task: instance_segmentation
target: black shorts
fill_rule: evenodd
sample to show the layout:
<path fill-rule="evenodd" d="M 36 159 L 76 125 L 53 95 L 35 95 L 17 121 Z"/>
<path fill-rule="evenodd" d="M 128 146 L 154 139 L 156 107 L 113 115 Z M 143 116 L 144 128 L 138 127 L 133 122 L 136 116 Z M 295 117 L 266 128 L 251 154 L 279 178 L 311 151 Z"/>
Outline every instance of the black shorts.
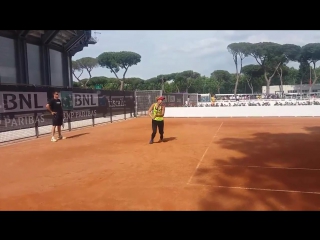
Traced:
<path fill-rule="evenodd" d="M 55 126 L 62 126 L 63 124 L 63 115 L 59 114 L 56 114 L 51 117 L 53 117 L 52 120 L 52 125 Z"/>

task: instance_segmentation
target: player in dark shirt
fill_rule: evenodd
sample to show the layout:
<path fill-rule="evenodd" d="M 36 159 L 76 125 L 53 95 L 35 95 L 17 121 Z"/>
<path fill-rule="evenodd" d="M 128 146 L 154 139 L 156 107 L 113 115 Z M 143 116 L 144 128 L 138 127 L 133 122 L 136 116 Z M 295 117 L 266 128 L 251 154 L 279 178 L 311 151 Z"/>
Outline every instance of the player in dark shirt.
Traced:
<path fill-rule="evenodd" d="M 58 135 L 59 133 L 58 138 L 60 140 L 64 139 L 66 138 L 62 136 L 61 131 L 61 127 L 63 124 L 63 114 L 62 103 L 60 99 L 59 98 L 59 94 L 56 90 L 53 94 L 53 99 L 49 100 L 46 106 L 46 107 L 50 112 L 52 115 L 52 133 L 51 140 L 52 142 L 56 142 L 57 140 L 55 137 L 55 129 L 57 126 Z"/>

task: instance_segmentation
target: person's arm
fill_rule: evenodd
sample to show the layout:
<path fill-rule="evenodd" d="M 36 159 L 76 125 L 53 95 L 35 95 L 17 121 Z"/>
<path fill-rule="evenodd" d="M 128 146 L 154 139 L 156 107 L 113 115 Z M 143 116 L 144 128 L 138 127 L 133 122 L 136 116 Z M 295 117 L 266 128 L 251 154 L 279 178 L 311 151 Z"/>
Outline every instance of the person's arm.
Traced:
<path fill-rule="evenodd" d="M 158 117 L 163 117 L 165 114 L 165 106 L 162 106 L 162 109 L 161 116 Z"/>
<path fill-rule="evenodd" d="M 152 112 L 154 105 L 155 104 L 152 104 L 149 109 L 148 112 L 149 116 L 153 119 L 154 119 L 154 115 L 153 117 Z"/>
<path fill-rule="evenodd" d="M 46 107 L 51 114 L 53 115 L 56 113 L 51 110 L 52 101 L 51 99 L 46 105 Z"/>

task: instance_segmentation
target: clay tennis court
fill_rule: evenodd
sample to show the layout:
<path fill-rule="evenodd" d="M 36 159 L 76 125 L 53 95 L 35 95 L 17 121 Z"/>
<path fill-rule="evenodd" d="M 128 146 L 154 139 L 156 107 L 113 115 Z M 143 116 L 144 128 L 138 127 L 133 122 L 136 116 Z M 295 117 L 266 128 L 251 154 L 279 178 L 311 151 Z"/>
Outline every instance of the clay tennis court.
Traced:
<path fill-rule="evenodd" d="M 66 133 L 67 139 L 51 144 L 49 136 L 42 138 L 0 147 L 1 154 L 0 163 L 0 210 L 7 210 L 320 210 L 320 118 L 293 118 L 199 119 L 165 119 L 165 135 L 167 142 L 148 145 L 151 128 L 150 118 L 139 118 L 110 124 L 87 128 Z"/>

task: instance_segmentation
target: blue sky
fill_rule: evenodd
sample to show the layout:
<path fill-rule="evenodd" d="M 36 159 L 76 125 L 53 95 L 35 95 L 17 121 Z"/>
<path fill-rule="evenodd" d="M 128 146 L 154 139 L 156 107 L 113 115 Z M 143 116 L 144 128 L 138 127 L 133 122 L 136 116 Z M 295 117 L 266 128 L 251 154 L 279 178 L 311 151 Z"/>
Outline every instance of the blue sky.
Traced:
<path fill-rule="evenodd" d="M 230 30 L 226 31 L 217 31 L 209 30 L 203 31 L 153 30 L 126 31 L 122 30 L 92 30 L 93 37 L 95 32 L 101 33 L 96 35 L 98 38 L 98 43 L 94 45 L 90 45 L 74 56 L 73 61 L 83 57 L 96 57 L 103 52 L 116 51 L 132 51 L 141 54 L 141 61 L 138 65 L 130 67 L 125 77 L 138 77 L 144 79 L 148 79 L 161 74 L 168 74 L 188 70 L 192 70 L 198 72 L 202 75 L 209 76 L 214 70 L 226 70 L 230 72 L 235 72 L 235 66 L 231 55 L 227 50 L 228 44 L 235 42 L 276 42 L 282 44 L 287 43 L 296 44 L 302 46 L 308 43 L 320 42 L 320 31 L 264 31 L 260 30 L 242 31 L 234 31 Z M 115 77 L 108 69 L 99 67 L 92 70 L 92 76 L 100 76 Z M 245 60 L 244 64 L 250 64 L 255 62 L 251 57 L 250 57 Z M 89 76 L 85 71 L 80 78 L 85 78 Z M 289 66 L 299 67 L 294 63 L 290 63 Z M 122 70 L 118 76 L 122 76 Z"/>

